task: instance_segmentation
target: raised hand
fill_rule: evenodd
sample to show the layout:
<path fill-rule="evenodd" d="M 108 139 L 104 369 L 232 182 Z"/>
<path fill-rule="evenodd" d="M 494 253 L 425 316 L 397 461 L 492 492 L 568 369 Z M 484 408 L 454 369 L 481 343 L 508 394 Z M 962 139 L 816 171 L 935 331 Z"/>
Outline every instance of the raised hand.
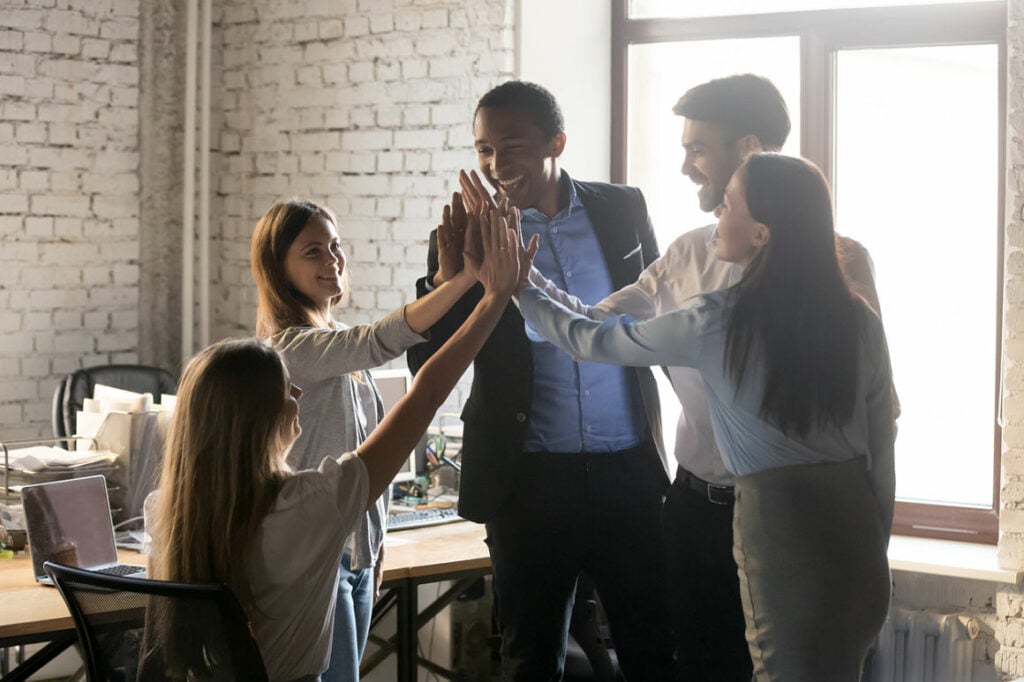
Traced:
<path fill-rule="evenodd" d="M 478 215 L 472 213 L 470 220 L 471 226 L 475 222 L 479 225 L 481 257 L 468 251 L 464 252 L 464 258 L 466 265 L 476 276 L 487 292 L 503 297 L 509 297 L 516 288 L 519 278 L 519 261 L 518 250 L 513 243 L 517 236 L 509 226 L 509 221 L 496 210 L 492 209 Z"/>
<path fill-rule="evenodd" d="M 518 263 L 519 275 L 514 294 L 518 295 L 529 283 L 529 276 L 533 261 L 539 247 L 539 235 L 535 234 L 531 237 L 529 244 L 524 246 L 522 235 L 519 209 L 513 207 L 510 212 L 509 220 L 510 224 L 510 230 L 513 236 Z"/>
<path fill-rule="evenodd" d="M 434 285 L 436 286 L 455 277 L 463 268 L 463 255 L 465 234 L 468 225 L 466 209 L 460 193 L 456 192 L 452 196 L 452 201 L 450 205 L 445 205 L 442 218 L 442 224 L 437 227 L 438 262 L 439 268 L 434 277 Z"/>
<path fill-rule="evenodd" d="M 497 205 L 490 191 L 479 177 L 477 173 L 464 171 L 459 172 L 459 181 L 465 201 L 467 210 L 471 212 L 479 211 L 484 207 L 495 207 Z"/>

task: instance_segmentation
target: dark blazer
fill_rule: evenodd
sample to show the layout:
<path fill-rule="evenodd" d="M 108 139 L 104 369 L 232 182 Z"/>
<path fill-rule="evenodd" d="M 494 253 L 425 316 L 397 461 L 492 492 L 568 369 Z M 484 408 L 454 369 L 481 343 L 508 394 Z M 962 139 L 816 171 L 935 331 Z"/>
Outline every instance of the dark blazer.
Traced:
<path fill-rule="evenodd" d="M 524 330 L 524 321 L 517 307 L 510 303 L 475 360 L 472 387 L 462 413 L 464 423 L 459 511 L 464 518 L 480 522 L 492 520 L 511 491 L 526 435 L 532 400 L 533 378 L 532 351 Z M 634 283 L 644 269 L 660 255 L 642 193 L 635 187 L 570 180 L 591 220 L 615 289 Z M 414 374 L 468 317 L 482 296 L 483 288 L 478 283 L 431 328 L 429 340 L 407 350 L 408 365 Z M 638 368 L 637 373 L 651 432 L 665 468 L 657 390 L 650 368 Z M 417 298 L 428 293 L 426 283 L 438 270 L 436 232 L 430 234 L 427 277 L 417 280 Z"/>

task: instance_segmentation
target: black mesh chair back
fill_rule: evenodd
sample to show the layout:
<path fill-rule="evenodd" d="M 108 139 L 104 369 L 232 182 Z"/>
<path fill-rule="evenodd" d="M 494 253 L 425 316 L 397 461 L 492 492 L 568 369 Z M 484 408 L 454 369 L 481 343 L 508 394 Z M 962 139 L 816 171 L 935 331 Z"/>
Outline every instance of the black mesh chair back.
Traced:
<path fill-rule="evenodd" d="M 173 375 L 162 368 L 142 365 L 108 365 L 82 369 L 68 375 L 60 381 L 54 393 L 52 423 L 54 438 L 61 438 L 75 434 L 76 418 L 86 398 L 91 398 L 96 384 L 103 384 L 139 393 L 150 392 L 157 401 L 162 393 L 172 394 L 176 392 L 177 382 Z"/>
<path fill-rule="evenodd" d="M 258 682 L 268 680 L 261 654 L 249 628 L 247 617 L 233 593 L 224 585 L 182 583 L 110 576 L 46 561 L 44 567 L 63 597 L 72 615 L 83 650 L 88 678 L 92 682 L 153 682 L 253 680 Z"/>

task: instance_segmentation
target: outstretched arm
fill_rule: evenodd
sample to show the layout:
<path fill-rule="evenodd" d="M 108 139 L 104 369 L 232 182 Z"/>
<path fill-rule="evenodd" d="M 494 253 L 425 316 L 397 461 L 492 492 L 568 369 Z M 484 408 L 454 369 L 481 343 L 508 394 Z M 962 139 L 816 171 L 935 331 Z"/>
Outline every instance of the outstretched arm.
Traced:
<path fill-rule="evenodd" d="M 541 336 L 579 360 L 629 366 L 695 366 L 699 353 L 699 341 L 704 321 L 704 315 L 700 307 L 675 311 L 643 322 L 638 322 L 627 316 L 613 316 L 603 321 L 595 321 L 573 312 L 547 296 L 540 289 L 530 286 L 520 294 L 520 307 L 525 319 Z"/>
<path fill-rule="evenodd" d="M 477 277 L 484 286 L 485 293 L 467 320 L 435 354 L 419 370 L 408 394 L 401 399 L 359 448 L 357 453 L 367 467 L 369 480 L 367 506 L 371 505 L 387 487 L 424 432 L 437 411 L 491 333 L 501 316 L 518 279 L 518 262 L 515 248 L 508 248 L 513 236 L 504 219 L 493 212 L 481 227 L 483 262 L 474 264 Z"/>

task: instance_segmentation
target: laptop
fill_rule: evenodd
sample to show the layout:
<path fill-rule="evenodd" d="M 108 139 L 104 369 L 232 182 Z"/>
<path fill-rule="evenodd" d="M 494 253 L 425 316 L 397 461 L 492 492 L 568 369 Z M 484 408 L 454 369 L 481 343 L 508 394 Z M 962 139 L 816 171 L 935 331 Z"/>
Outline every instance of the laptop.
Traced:
<path fill-rule="evenodd" d="M 45 560 L 111 575 L 145 577 L 146 566 L 119 563 L 117 553 L 105 477 L 101 475 L 25 486 L 21 489 L 30 552 L 37 582 L 48 585 L 52 583 L 43 566 Z"/>

